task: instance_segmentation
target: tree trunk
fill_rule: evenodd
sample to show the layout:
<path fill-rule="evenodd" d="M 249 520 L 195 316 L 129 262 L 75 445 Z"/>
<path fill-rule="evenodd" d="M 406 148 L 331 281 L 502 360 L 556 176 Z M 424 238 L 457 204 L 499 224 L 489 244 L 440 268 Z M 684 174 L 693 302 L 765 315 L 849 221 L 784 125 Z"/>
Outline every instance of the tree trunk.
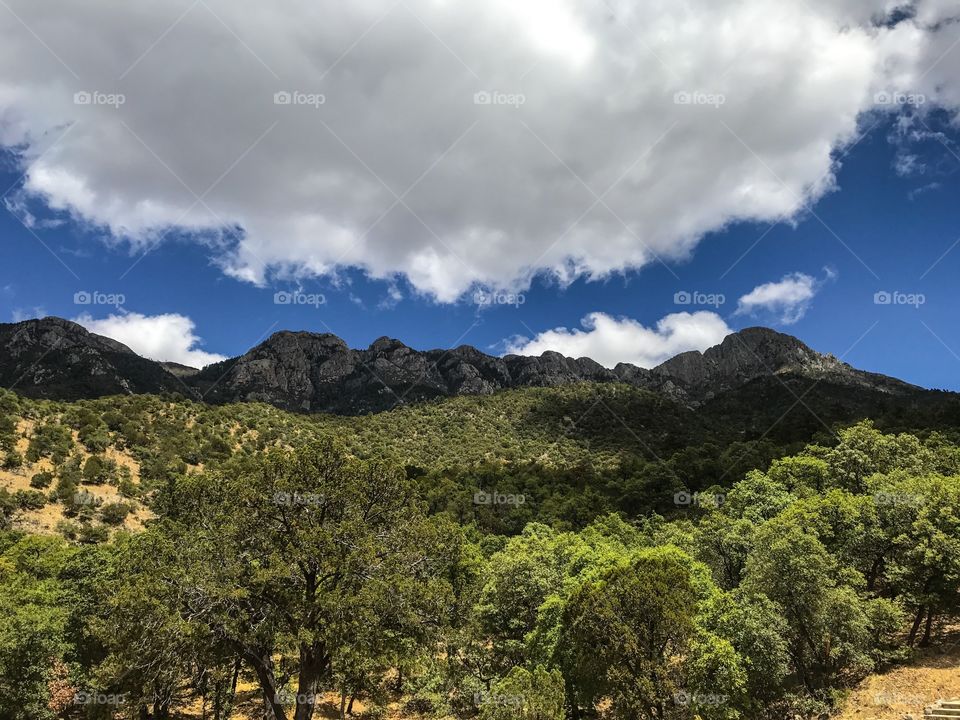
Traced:
<path fill-rule="evenodd" d="M 931 639 L 932 624 L 934 619 L 934 613 L 932 609 L 929 609 L 928 612 L 925 627 L 924 634 L 920 642 L 920 647 L 926 647 L 930 645 Z"/>
<path fill-rule="evenodd" d="M 288 720 L 279 696 L 278 688 L 271 665 L 269 651 L 255 651 L 244 646 L 239 646 L 238 649 L 243 657 L 250 665 L 257 676 L 263 696 L 266 720 L 271 720 L 270 714 L 272 714 L 272 720 Z"/>
<path fill-rule="evenodd" d="M 883 566 L 884 560 L 883 554 L 876 558 L 875 558 L 867 577 L 867 591 L 872 592 L 879 577 Z"/>
<path fill-rule="evenodd" d="M 581 720 L 581 712 L 579 706 L 575 687 L 571 682 L 567 681 L 566 684 L 566 694 L 569 699 L 570 707 L 570 716 L 571 720 Z"/>
<path fill-rule="evenodd" d="M 316 702 L 316 695 L 320 680 L 328 666 L 328 660 L 322 645 L 304 645 L 300 646 L 300 658 L 298 682 L 298 694 L 294 720 L 312 720 Z"/>
<path fill-rule="evenodd" d="M 908 647 L 913 647 L 915 642 L 918 631 L 926 609 L 925 606 L 919 606 L 917 613 L 907 640 Z"/>
<path fill-rule="evenodd" d="M 340 720 L 345 720 L 346 716 L 346 706 L 347 696 L 346 689 L 341 689 L 340 705 L 339 714 Z"/>
<path fill-rule="evenodd" d="M 347 709 L 347 715 L 353 715 L 353 710 L 354 702 L 356 698 L 356 693 L 351 693 L 348 704 Z"/>

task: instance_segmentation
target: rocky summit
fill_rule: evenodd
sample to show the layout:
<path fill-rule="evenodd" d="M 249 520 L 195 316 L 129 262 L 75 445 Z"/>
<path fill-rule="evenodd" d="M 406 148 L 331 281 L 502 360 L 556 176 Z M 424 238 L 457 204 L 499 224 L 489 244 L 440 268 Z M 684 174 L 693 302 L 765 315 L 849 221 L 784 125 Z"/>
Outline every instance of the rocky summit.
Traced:
<path fill-rule="evenodd" d="M 54 317 L 11 324 L 0 324 L 0 384 L 28 396 L 65 400 L 71 400 L 109 395 L 171 392 L 184 391 L 181 382 L 156 362 L 143 358 L 118 341 L 89 332 L 78 324 Z"/>
<path fill-rule="evenodd" d="M 830 355 L 819 354 L 794 337 L 765 328 L 749 328 L 733 334 L 705 352 L 685 352 L 649 370 L 622 362 L 611 370 L 588 358 L 573 359 L 551 351 L 536 357 L 509 355 L 497 358 L 466 345 L 447 350 L 417 351 L 392 338 L 381 337 L 364 350 L 351 349 L 336 335 L 281 330 L 243 355 L 199 369 L 144 359 L 119 342 L 91 333 L 75 323 L 53 317 L 0 326 L 0 380 L 27 396 L 71 399 L 126 393 L 175 392 L 214 403 L 260 401 L 293 411 L 363 414 L 454 395 L 486 395 L 511 388 L 560 386 L 583 382 L 623 383 L 661 394 L 693 407 L 761 378 L 808 378 L 888 396 L 909 395 L 923 391 L 899 380 L 858 370 Z"/>

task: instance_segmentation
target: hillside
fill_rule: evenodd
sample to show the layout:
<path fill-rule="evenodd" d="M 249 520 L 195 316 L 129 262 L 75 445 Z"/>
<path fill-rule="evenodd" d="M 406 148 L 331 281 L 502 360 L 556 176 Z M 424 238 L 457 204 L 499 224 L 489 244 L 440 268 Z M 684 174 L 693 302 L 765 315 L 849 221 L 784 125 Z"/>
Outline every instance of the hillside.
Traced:
<path fill-rule="evenodd" d="M 242 355 L 199 370 L 140 358 L 123 345 L 90 333 L 78 325 L 55 317 L 0 326 L 0 380 L 26 396 L 69 400 L 125 393 L 136 394 L 170 392 L 211 403 L 262 402 L 295 412 L 361 415 L 454 396 L 486 396 L 505 390 L 542 387 L 563 387 L 582 383 L 625 384 L 695 408 L 755 382 L 798 378 L 857 394 L 860 404 L 885 402 L 907 406 L 920 401 L 928 406 L 957 403 L 954 395 L 935 394 L 892 378 L 858 370 L 832 356 L 814 351 L 796 338 L 765 328 L 749 328 L 733 334 L 705 352 L 686 352 L 649 370 L 623 363 L 610 370 L 587 358 L 570 358 L 548 351 L 538 357 L 490 356 L 470 346 L 441 350 L 417 351 L 392 338 L 380 338 L 365 350 L 351 349 L 336 335 L 280 331 Z"/>

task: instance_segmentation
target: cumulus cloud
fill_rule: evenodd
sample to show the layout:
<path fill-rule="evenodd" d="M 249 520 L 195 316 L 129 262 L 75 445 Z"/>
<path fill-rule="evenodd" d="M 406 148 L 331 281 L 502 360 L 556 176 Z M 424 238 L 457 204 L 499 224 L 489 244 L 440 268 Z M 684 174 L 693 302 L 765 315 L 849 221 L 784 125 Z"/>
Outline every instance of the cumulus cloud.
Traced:
<path fill-rule="evenodd" d="M 590 313 L 581 322 L 584 329 L 557 328 L 540 333 L 535 338 L 517 338 L 508 344 L 507 353 L 525 355 L 539 355 L 546 351 L 555 351 L 575 358 L 588 357 L 611 369 L 618 363 L 626 362 L 645 368 L 651 368 L 680 353 L 692 350 L 702 351 L 718 343 L 732 331 L 720 316 L 711 311 L 669 314 L 658 321 L 655 327 L 646 327 L 636 320 L 627 317 L 617 318 L 601 312 Z"/>
<path fill-rule="evenodd" d="M 819 287 L 820 283 L 813 277 L 803 273 L 798 272 L 788 274 L 779 281 L 761 284 L 740 298 L 735 314 L 740 315 L 764 312 L 774 314 L 782 324 L 792 324 L 800 320 L 805 314 Z M 828 278 L 833 276 L 832 272 L 828 271 Z"/>
<path fill-rule="evenodd" d="M 959 53 L 948 53 L 960 26 L 947 21 L 955 2 L 915 0 L 915 16 L 893 23 L 890 0 L 659 0 L 641 5 L 631 0 L 470 0 L 454 3 L 436 0 L 302 0 L 253 4 L 230 0 L 110 1 L 43 3 L 7 0 L 0 15 L 0 143 L 17 148 L 27 174 L 23 192 L 12 202 L 42 204 L 63 216 L 107 229 L 112 240 L 142 250 L 174 226 L 205 243 L 224 273 L 249 282 L 327 274 L 352 266 L 384 280 L 403 275 L 417 291 L 451 302 L 476 283 L 496 289 L 520 289 L 539 271 L 566 281 L 687 257 L 704 234 L 734 221 L 787 219 L 834 186 L 834 151 L 856 138 L 862 114 L 895 92 L 925 91 L 931 102 L 960 106 Z"/>
<path fill-rule="evenodd" d="M 173 362 L 197 368 L 226 359 L 224 356 L 204 351 L 196 347 L 203 341 L 195 333 L 195 323 L 188 317 L 177 314 L 165 314 L 150 316 L 137 313 L 127 313 L 95 319 L 87 313 L 73 319 L 91 332 L 111 338 L 126 345 L 140 355 L 154 360 Z"/>

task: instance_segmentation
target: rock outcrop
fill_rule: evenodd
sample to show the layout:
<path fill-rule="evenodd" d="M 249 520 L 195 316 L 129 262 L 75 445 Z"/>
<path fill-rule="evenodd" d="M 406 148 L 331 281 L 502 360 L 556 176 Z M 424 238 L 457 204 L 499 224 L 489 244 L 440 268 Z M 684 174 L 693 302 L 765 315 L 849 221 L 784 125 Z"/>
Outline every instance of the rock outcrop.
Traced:
<path fill-rule="evenodd" d="M 178 392 L 190 394 L 180 381 L 158 363 L 141 357 L 126 346 L 112 339 L 91 333 L 78 324 L 58 318 L 52 317 L 12 324 L 0 324 L 0 384 L 28 396 L 67 400 L 119 394 Z"/>
<path fill-rule="evenodd" d="M 766 328 L 749 328 L 731 335 L 705 352 L 685 352 L 650 370 L 623 363 L 610 370 L 588 358 L 573 359 L 551 351 L 536 357 L 510 355 L 495 358 L 467 345 L 448 350 L 417 351 L 387 336 L 374 341 L 366 350 L 352 350 L 337 335 L 281 331 L 242 355 L 199 370 L 142 359 L 124 345 L 88 332 L 77 324 L 54 317 L 0 326 L 0 379 L 27 395 L 71 399 L 121 393 L 177 392 L 213 403 L 260 401 L 293 411 L 356 414 L 382 411 L 400 405 L 456 395 L 485 395 L 510 388 L 562 386 L 580 382 L 623 383 L 660 393 L 692 407 L 760 378 L 799 376 L 890 395 L 909 394 L 921 390 L 895 379 L 859 371 L 829 355 L 817 353 L 795 338 Z"/>

